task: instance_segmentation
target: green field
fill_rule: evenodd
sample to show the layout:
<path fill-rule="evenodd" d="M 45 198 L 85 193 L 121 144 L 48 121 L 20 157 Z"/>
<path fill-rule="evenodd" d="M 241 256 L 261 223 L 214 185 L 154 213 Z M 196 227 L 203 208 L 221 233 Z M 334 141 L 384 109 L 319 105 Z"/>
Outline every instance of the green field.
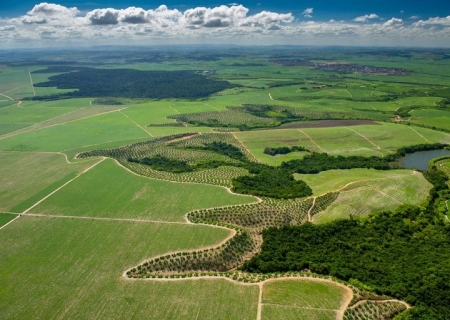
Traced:
<path fill-rule="evenodd" d="M 317 223 L 323 223 L 337 219 L 348 218 L 352 215 L 357 216 L 367 215 L 372 212 L 378 212 L 388 210 L 393 210 L 400 205 L 405 204 L 420 205 L 427 197 L 431 186 L 420 173 L 415 174 L 405 171 L 395 175 L 376 178 L 362 180 L 347 184 L 344 188 L 342 188 L 338 197 L 331 205 L 322 212 L 314 216 L 313 221 Z M 325 171 L 323 178 L 327 176 Z M 342 183 L 347 180 L 346 178 Z"/>
<path fill-rule="evenodd" d="M 261 248 L 263 229 L 272 226 L 298 225 L 307 221 L 319 223 L 395 209 L 404 204 L 423 206 L 432 186 L 421 173 L 411 170 L 378 170 L 368 169 L 330 170 L 311 175 L 295 174 L 295 178 L 307 182 L 314 194 L 309 198 L 280 199 L 233 194 L 222 186 L 233 187 L 233 179 L 243 175 L 258 175 L 263 168 L 252 161 L 278 167 L 282 162 L 302 158 L 311 152 L 348 156 L 385 157 L 403 147 L 429 143 L 450 143 L 449 78 L 448 52 L 414 50 L 406 57 L 356 49 L 321 49 L 268 47 L 263 49 L 223 48 L 179 51 L 168 49 L 118 51 L 102 50 L 68 52 L 64 51 L 23 52 L 13 56 L 5 53 L 0 70 L 0 268 L 0 319 L 255 319 L 259 313 L 262 319 L 341 319 L 350 298 L 350 289 L 336 283 L 310 279 L 270 280 L 259 284 L 241 283 L 218 278 L 162 279 L 129 279 L 123 273 L 161 255 L 180 253 L 179 257 L 205 257 L 209 251 L 225 252 L 221 258 L 231 262 L 226 241 L 234 232 L 251 232 L 252 246 L 247 258 Z M 44 82 L 57 73 L 31 73 L 52 66 L 58 68 L 57 60 L 65 67 L 71 64 L 110 69 L 129 68 L 140 70 L 215 70 L 205 76 L 241 85 L 206 96 L 189 99 L 171 98 L 156 100 L 134 96 L 114 99 L 93 93 L 93 97 L 57 99 L 53 96 L 71 91 L 31 85 L 30 74 L 34 83 Z M 405 69 L 412 72 L 406 76 L 333 72 L 316 69 L 312 63 L 336 62 Z M 309 150 L 273 156 L 264 154 L 264 148 L 301 146 Z M 214 141 L 239 149 L 247 158 L 238 160 L 211 146 Z M 137 154 L 143 157 L 166 157 L 163 169 L 132 161 Z M 171 171 L 170 163 L 187 162 L 192 170 Z M 442 171 L 450 173 L 450 162 L 437 163 Z M 333 121 L 335 126 L 321 127 L 321 120 Z M 199 133 L 183 137 L 160 138 L 183 133 Z M 344 125 L 337 120 L 361 121 Z M 75 158 L 84 152 L 87 158 Z M 126 157 L 116 157 L 122 150 Z M 115 157 L 120 163 L 103 155 Z M 282 123 L 280 128 L 270 127 Z"/>
<path fill-rule="evenodd" d="M 350 169 L 348 170 L 332 170 L 326 171 L 316 174 L 295 174 L 296 179 L 305 181 L 312 188 L 314 195 L 320 195 L 342 189 L 346 189 L 346 185 L 350 188 L 351 184 L 359 183 L 359 185 L 367 183 L 368 184 L 380 181 L 390 181 L 395 184 L 404 179 L 409 179 L 408 183 L 412 180 L 417 180 L 416 184 L 420 185 L 424 183 L 424 177 L 419 173 L 414 174 L 409 170 L 392 170 L 386 171 L 370 169 Z"/>
<path fill-rule="evenodd" d="M 3 226 L 9 222 L 17 217 L 17 215 L 8 213 L 1 213 L 0 211 L 0 227 Z"/>
<path fill-rule="evenodd" d="M 270 156 L 263 153 L 265 147 L 270 147 L 290 146 L 299 145 L 308 149 L 312 152 L 325 152 L 331 155 L 342 155 L 347 156 L 351 155 L 366 156 L 383 156 L 393 153 L 401 147 L 418 144 L 439 142 L 444 143 L 450 143 L 450 134 L 439 132 L 424 128 L 408 126 L 398 124 L 382 123 L 379 125 L 364 125 L 345 127 L 319 128 L 286 129 L 280 130 L 276 129 L 272 130 L 251 131 L 234 133 L 237 137 L 259 161 L 265 163 L 272 165 L 279 165 L 281 162 L 303 157 L 304 153 Z"/>
<path fill-rule="evenodd" d="M 274 281 L 267 282 L 263 285 L 263 289 L 262 304 L 263 304 L 262 315 L 262 319 L 280 319 L 285 317 L 288 319 L 313 319 L 336 319 L 341 307 L 344 307 L 349 303 L 351 294 L 349 290 L 341 286 L 327 282 L 308 279 L 300 280 Z"/>
<path fill-rule="evenodd" d="M 142 219 L 164 221 L 184 221 L 184 215 L 191 210 L 229 205 L 255 202 L 256 199 L 250 196 L 231 195 L 225 188 L 198 184 L 176 183 L 150 179 L 132 174 L 116 164 L 113 160 L 106 160 L 88 172 L 84 174 L 31 210 L 32 213 L 37 213 L 57 215 L 85 216 L 96 217 Z"/>
<path fill-rule="evenodd" d="M 64 155 L 53 153 L 26 153 L 10 152 L 6 153 L 2 152 L 0 155 L 0 175 L 2 183 L 0 185 L 0 211 L 10 211 L 21 212 L 25 210 L 57 188 L 98 161 L 97 159 L 70 164 L 66 162 Z"/>
<path fill-rule="evenodd" d="M 3 319 L 78 319 L 95 317 L 99 319 L 124 318 L 173 319 L 198 316 L 203 319 L 254 319 L 256 315 L 258 288 L 254 286 L 243 286 L 223 280 L 207 280 L 166 282 L 125 280 L 122 276 L 123 272 L 143 259 L 170 251 L 188 249 L 217 243 L 229 233 L 225 230 L 203 226 L 111 221 L 94 221 L 78 219 L 66 219 L 22 217 L 1 231 L 2 253 L 0 261 L 0 282 L 5 284 L 0 292 L 0 305 Z"/>

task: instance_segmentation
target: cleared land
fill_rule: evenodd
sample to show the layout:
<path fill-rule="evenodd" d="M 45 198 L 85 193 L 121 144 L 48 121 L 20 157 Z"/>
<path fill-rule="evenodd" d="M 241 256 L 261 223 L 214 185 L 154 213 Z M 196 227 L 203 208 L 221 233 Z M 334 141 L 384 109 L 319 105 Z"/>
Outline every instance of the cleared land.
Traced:
<path fill-rule="evenodd" d="M 418 205 L 427 198 L 431 186 L 420 173 L 413 174 L 405 172 L 406 173 L 391 177 L 387 176 L 379 179 L 375 178 L 357 181 L 348 184 L 343 188 L 341 188 L 337 199 L 327 208 L 313 217 L 313 221 L 317 223 L 323 223 L 337 219 L 348 218 L 352 215 L 357 216 L 365 215 L 374 212 L 378 212 L 386 210 L 392 210 L 403 204 L 407 204 Z"/>
<path fill-rule="evenodd" d="M 251 203 L 256 201 L 255 197 L 230 194 L 225 188 L 206 185 L 181 183 L 176 183 L 146 178 L 132 174 L 116 164 L 113 160 L 107 160 L 69 184 L 47 199 L 36 207 L 32 209 L 30 213 L 117 218 L 130 218 L 167 221 L 184 221 L 184 215 L 191 210 L 237 204 Z"/>

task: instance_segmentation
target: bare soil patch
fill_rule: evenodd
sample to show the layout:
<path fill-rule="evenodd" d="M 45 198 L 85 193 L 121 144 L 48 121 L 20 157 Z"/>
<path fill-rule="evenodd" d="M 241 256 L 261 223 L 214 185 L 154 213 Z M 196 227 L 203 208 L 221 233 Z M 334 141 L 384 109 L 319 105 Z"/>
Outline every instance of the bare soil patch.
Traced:
<path fill-rule="evenodd" d="M 346 126 L 369 125 L 380 125 L 380 123 L 370 120 L 323 120 L 319 121 L 300 123 L 291 123 L 285 124 L 275 128 L 270 129 L 280 129 L 301 128 L 314 128 L 337 127 Z"/>

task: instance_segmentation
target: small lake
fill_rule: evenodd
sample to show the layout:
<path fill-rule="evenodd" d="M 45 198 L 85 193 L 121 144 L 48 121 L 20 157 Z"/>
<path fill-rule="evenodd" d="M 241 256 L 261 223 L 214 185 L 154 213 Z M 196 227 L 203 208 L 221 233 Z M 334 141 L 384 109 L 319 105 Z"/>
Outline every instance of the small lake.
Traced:
<path fill-rule="evenodd" d="M 429 170 L 428 163 L 432 159 L 444 156 L 450 156 L 450 150 L 442 149 L 437 150 L 421 151 L 415 153 L 407 154 L 404 158 L 400 160 L 400 165 L 406 168 L 412 169 Z"/>

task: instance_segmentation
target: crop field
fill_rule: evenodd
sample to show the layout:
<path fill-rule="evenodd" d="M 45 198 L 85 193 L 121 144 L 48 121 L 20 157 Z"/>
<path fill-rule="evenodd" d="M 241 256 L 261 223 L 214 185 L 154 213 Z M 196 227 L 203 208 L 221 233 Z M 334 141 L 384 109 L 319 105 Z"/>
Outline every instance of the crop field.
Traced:
<path fill-rule="evenodd" d="M 295 178 L 307 182 L 313 190 L 314 195 L 320 195 L 342 189 L 349 185 L 361 182 L 361 183 L 366 182 L 386 180 L 400 180 L 413 177 L 418 180 L 417 184 L 423 183 L 423 176 L 417 172 L 413 174 L 410 170 L 395 170 L 383 171 L 371 169 L 350 169 L 348 170 L 332 170 L 321 172 L 317 174 L 295 174 Z"/>
<path fill-rule="evenodd" d="M 112 160 L 106 160 L 84 174 L 31 210 L 30 213 L 98 217 L 141 219 L 164 221 L 185 221 L 183 215 L 192 210 L 236 204 L 242 204 L 256 202 L 252 196 L 232 195 L 225 188 L 195 184 L 177 183 L 155 180 L 131 174 L 119 166 Z M 90 199 L 84 202 L 83 199 Z"/>
<path fill-rule="evenodd" d="M 79 219 L 21 217 L 1 231 L 2 252 L 0 281 L 9 285 L 2 287 L 0 303 L 3 319 L 22 318 L 59 319 L 89 318 L 94 314 L 101 318 L 110 319 L 119 316 L 129 318 L 136 317 L 150 319 L 172 319 L 198 316 L 204 319 L 255 318 L 258 298 L 257 287 L 234 284 L 224 280 L 209 280 L 166 282 L 148 282 L 125 280 L 120 276 L 129 267 L 148 257 L 173 250 L 188 249 L 217 243 L 229 233 L 225 230 L 203 226 L 153 223 L 141 223 L 126 221 L 94 221 Z M 204 297 L 208 291 L 208 299 Z"/>
<path fill-rule="evenodd" d="M 8 213 L 1 213 L 0 211 L 0 227 L 4 226 L 6 224 L 17 217 L 17 215 Z"/>
<path fill-rule="evenodd" d="M 1 163 L 0 170 L 0 211 L 10 211 L 21 212 L 29 207 L 52 191 L 97 162 L 97 159 L 90 159 L 77 163 L 67 163 L 64 155 L 55 153 L 36 153 L 0 152 L 0 159 Z"/>
<path fill-rule="evenodd" d="M 263 153 L 264 148 L 269 147 L 288 146 L 299 145 L 307 148 L 313 152 L 324 152 L 334 155 L 351 155 L 374 156 L 383 156 L 392 153 L 399 148 L 410 145 L 435 142 L 450 143 L 450 134 L 439 132 L 424 128 L 392 124 L 384 123 L 380 123 L 380 125 L 366 125 L 346 127 L 322 128 L 303 128 L 299 129 L 251 131 L 235 133 L 236 137 L 240 140 L 259 161 L 269 164 L 279 164 L 283 161 L 292 159 L 294 155 L 290 154 L 283 156 L 271 157 Z M 300 157 L 304 154 L 300 153 Z"/>
<path fill-rule="evenodd" d="M 106 52 L 48 53 L 48 66 L 37 56 L 33 65 L 30 52 L 0 65 L 0 267 L 0 310 L 4 319 L 132 319 L 346 319 L 386 319 L 404 310 L 407 305 L 403 302 L 305 271 L 297 273 L 247 273 L 238 268 L 262 249 L 264 230 L 312 223 L 321 224 L 344 218 L 365 216 L 399 208 L 402 204 L 423 206 L 432 186 L 421 172 L 399 168 L 385 158 L 403 147 L 437 143 L 450 144 L 450 128 L 448 64 L 414 51 L 410 58 L 347 53 L 336 49 L 322 52 L 268 48 L 260 52 L 235 48 L 229 52 L 212 48 L 205 51 L 129 52 Z M 146 99 L 128 92 L 121 97 L 95 94 L 74 98 L 63 94 L 73 91 L 35 85 L 58 73 L 32 73 L 48 67 L 63 68 L 76 59 L 89 67 L 118 72 L 117 67 L 151 71 L 192 71 L 211 80 L 225 80 L 236 86 L 226 85 L 208 95 L 179 98 L 168 90 L 167 97 Z M 313 153 L 326 153 L 331 156 L 381 157 L 388 168 L 357 165 L 349 169 L 330 170 L 325 165 L 315 174 L 298 174 L 281 163 L 306 158 Z M 404 68 L 412 72 L 408 75 L 385 76 L 378 74 L 344 73 L 317 68 L 317 63 L 337 62 L 391 68 Z M 270 185 L 285 174 L 287 183 L 306 183 L 309 192 L 298 196 L 293 191 L 267 196 L 256 187 Z M 450 173 L 450 162 L 443 160 L 436 162 L 438 170 Z M 239 184 L 246 186 L 256 184 L 254 189 L 238 189 Z"/>
<path fill-rule="evenodd" d="M 279 318 L 288 319 L 336 319 L 340 311 L 341 306 L 345 308 L 349 301 L 349 290 L 332 283 L 310 280 L 297 280 L 266 282 L 263 286 L 262 305 L 263 303 L 262 316 L 265 319 L 281 319 Z"/>

